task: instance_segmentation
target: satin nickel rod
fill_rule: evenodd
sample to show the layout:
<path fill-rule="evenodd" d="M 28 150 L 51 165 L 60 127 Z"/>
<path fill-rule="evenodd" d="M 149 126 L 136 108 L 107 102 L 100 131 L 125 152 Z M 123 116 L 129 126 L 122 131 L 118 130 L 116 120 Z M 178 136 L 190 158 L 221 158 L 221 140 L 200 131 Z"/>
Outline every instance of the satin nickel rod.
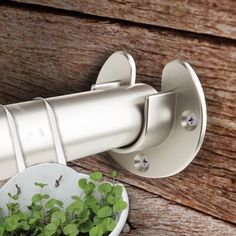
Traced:
<path fill-rule="evenodd" d="M 74 160 L 83 157 L 131 144 L 137 139 L 142 129 L 144 102 L 146 97 L 157 92 L 151 86 L 144 84 L 137 84 L 134 86 L 130 86 L 111 89 L 104 91 L 100 90 L 50 98 L 46 99 L 50 103 L 56 116 L 58 125 L 66 156 L 68 161 Z M 44 103 L 41 101 L 32 101 L 9 105 L 7 106 L 13 115 L 17 126 L 19 137 L 27 166 L 45 162 L 56 162 L 56 156 L 52 136 Z M 1 148 L 0 155 L 0 174 L 7 177 L 10 169 L 12 173 L 17 172 L 17 169 L 10 134 L 8 128 L 6 116 L 2 108 L 0 111 L 0 128 L 1 132 L 0 139 Z"/>
<path fill-rule="evenodd" d="M 17 132 L 27 167 L 40 163 L 53 162 L 57 160 L 52 137 L 56 137 L 62 144 L 67 161 L 70 161 L 105 151 L 109 153 L 113 159 L 130 172 L 140 176 L 152 178 L 160 178 L 174 175 L 187 167 L 200 150 L 205 134 L 207 121 L 206 104 L 203 89 L 195 72 L 187 62 L 179 60 L 175 60 L 169 63 L 164 67 L 161 80 L 161 89 L 159 93 L 150 85 L 135 82 L 136 76 L 136 69 L 134 60 L 128 53 L 120 51 L 111 55 L 103 66 L 91 91 L 56 97 L 46 99 L 50 104 L 50 110 L 55 116 L 53 123 L 54 131 L 58 129 L 58 136 L 51 132 L 49 118 L 43 101 L 37 100 L 4 106 L 12 113 L 16 126 Z M 17 168 L 11 134 L 4 109 L 0 110 L 0 179 L 11 177 L 17 172 Z"/>

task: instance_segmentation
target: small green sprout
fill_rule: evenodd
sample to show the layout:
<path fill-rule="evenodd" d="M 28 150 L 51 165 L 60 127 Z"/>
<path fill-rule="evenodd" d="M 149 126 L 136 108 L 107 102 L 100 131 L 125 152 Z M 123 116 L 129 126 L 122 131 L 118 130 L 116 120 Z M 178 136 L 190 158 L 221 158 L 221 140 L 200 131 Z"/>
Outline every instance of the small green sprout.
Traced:
<path fill-rule="evenodd" d="M 78 187 L 82 190 L 82 194 L 79 196 L 71 196 L 71 202 L 65 209 L 63 202 L 57 199 L 52 198 L 46 193 L 46 189 L 47 184 L 38 182 L 34 183 L 35 187 L 39 187 L 39 191 L 31 197 L 31 202 L 28 208 L 29 212 L 22 212 L 19 200 L 20 197 L 23 193 L 21 187 L 16 184 L 16 194 L 8 193 L 9 201 L 6 206 L 8 210 L 8 215 L 4 217 L 0 217 L 0 236 L 58 236 L 62 235 L 71 236 L 106 236 L 113 231 L 117 224 L 116 220 L 118 215 L 125 209 L 127 208 L 127 204 L 122 197 L 123 190 L 122 186 L 114 184 L 117 177 L 117 172 L 113 170 L 110 176 L 112 180 L 112 183 L 106 182 L 103 181 L 103 174 L 97 171 L 90 174 L 90 179 L 83 178 L 78 181 Z M 62 175 L 55 181 L 55 186 L 56 188 L 63 184 L 61 181 Z"/>

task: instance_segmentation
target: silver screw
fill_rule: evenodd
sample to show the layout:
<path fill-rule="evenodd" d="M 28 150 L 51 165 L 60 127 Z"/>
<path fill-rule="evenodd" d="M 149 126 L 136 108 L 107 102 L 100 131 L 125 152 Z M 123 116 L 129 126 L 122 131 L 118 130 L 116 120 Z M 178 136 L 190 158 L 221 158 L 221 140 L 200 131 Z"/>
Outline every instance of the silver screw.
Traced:
<path fill-rule="evenodd" d="M 192 131 L 193 130 L 197 127 L 197 123 L 198 123 L 197 117 L 195 113 L 190 111 L 184 111 L 182 114 L 181 121 L 181 125 L 188 130 Z"/>
<path fill-rule="evenodd" d="M 146 172 L 149 168 L 149 162 L 147 157 L 143 154 L 137 154 L 134 158 L 134 165 L 138 171 L 142 172 Z"/>

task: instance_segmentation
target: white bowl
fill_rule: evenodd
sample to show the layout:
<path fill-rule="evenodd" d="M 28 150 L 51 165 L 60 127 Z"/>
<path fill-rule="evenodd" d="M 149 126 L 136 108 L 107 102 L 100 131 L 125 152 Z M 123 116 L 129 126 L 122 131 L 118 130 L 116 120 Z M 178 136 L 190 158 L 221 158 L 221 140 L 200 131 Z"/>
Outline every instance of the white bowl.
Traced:
<path fill-rule="evenodd" d="M 16 183 L 21 189 L 22 193 L 19 198 L 19 204 L 23 207 L 22 211 L 28 211 L 27 205 L 30 205 L 31 201 L 31 198 L 34 194 L 39 193 L 39 188 L 33 184 L 36 182 L 40 182 L 48 185 L 42 191 L 49 194 L 51 198 L 55 198 L 64 202 L 64 207 L 67 207 L 72 202 L 71 196 L 78 195 L 79 197 L 82 191 L 78 186 L 78 179 L 85 178 L 89 179 L 89 176 L 84 174 L 79 173 L 72 169 L 64 165 L 52 163 L 46 163 L 37 165 L 28 168 L 22 172 L 17 174 L 8 181 L 0 190 L 0 198 L 1 208 L 3 208 L 2 214 L 3 216 L 7 215 L 8 209 L 7 211 L 6 205 L 9 201 L 8 193 L 14 194 L 16 191 Z M 123 192 L 122 196 L 124 201 L 128 204 L 128 206 L 121 214 L 115 228 L 108 236 L 119 236 L 122 230 L 125 225 L 128 215 L 129 207 L 128 195 L 126 190 L 123 186 Z M 55 181 L 61 176 L 60 185 L 57 189 L 55 186 Z"/>

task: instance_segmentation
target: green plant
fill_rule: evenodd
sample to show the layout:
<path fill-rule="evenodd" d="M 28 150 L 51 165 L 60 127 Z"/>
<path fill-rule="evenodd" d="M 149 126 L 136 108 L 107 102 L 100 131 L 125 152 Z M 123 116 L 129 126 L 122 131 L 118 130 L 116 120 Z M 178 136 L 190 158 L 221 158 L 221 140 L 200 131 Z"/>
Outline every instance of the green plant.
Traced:
<path fill-rule="evenodd" d="M 88 236 L 104 236 L 109 234 L 115 227 L 117 223 L 116 220 L 120 213 L 127 208 L 127 204 L 122 198 L 123 187 L 115 184 L 115 179 L 117 176 L 116 170 L 111 173 L 112 183 L 103 182 L 103 174 L 97 171 L 90 174 L 90 179 L 83 178 L 78 181 L 78 185 L 82 190 L 82 194 L 79 196 L 72 196 L 72 202 L 66 209 L 63 202 L 59 200 L 50 197 L 48 194 L 44 193 L 44 189 L 47 184 L 41 183 L 34 183 L 39 188 L 39 192 L 32 196 L 31 204 L 28 206 L 29 212 L 22 212 L 21 207 L 18 201 L 19 197 L 22 193 L 20 187 L 16 185 L 17 191 L 15 195 L 9 193 L 9 203 L 7 204 L 8 214 L 7 216 L 0 219 L 0 236 L 26 236 L 30 235 L 33 236 L 37 235 L 42 236 L 56 236 L 61 235 L 74 236 L 79 235 Z M 100 194 L 100 198 L 95 198 L 95 193 Z M 60 184 L 58 180 L 57 185 Z"/>

